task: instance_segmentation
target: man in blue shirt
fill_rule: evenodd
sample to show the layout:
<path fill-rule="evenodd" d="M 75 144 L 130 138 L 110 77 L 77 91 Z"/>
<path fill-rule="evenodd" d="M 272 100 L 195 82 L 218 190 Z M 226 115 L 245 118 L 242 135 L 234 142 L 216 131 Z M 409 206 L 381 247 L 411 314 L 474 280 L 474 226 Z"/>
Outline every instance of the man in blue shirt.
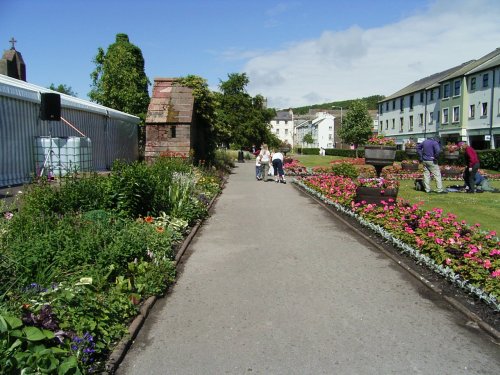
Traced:
<path fill-rule="evenodd" d="M 437 193 L 441 194 L 448 193 L 443 190 L 441 174 L 440 169 L 438 163 L 438 158 L 441 151 L 441 147 L 435 138 L 429 138 L 417 146 L 417 150 L 420 160 L 423 164 L 423 179 L 424 187 L 426 194 L 431 192 L 430 184 L 431 174 L 433 175 L 436 181 L 437 189 Z"/>

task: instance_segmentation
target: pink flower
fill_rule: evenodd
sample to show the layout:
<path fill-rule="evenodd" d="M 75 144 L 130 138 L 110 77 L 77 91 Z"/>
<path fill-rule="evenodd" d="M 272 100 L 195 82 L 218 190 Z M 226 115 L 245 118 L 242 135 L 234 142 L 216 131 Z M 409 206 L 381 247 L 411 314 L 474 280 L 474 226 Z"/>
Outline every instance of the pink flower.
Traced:
<path fill-rule="evenodd" d="M 500 269 L 495 270 L 494 272 L 492 272 L 491 276 L 494 277 L 500 277 Z"/>
<path fill-rule="evenodd" d="M 444 243 L 443 239 L 439 238 L 435 238 L 435 242 L 440 245 L 442 245 Z"/>
<path fill-rule="evenodd" d="M 494 249 L 490 252 L 489 256 L 490 255 L 491 256 L 500 255 L 500 250 Z"/>
<path fill-rule="evenodd" d="M 433 232 L 429 232 L 426 234 L 430 237 L 435 237 L 435 233 Z"/>
<path fill-rule="evenodd" d="M 415 239 L 418 246 L 421 246 L 425 244 L 425 241 L 418 237 L 415 238 L 417 239 Z"/>
<path fill-rule="evenodd" d="M 486 259 L 483 264 L 484 268 L 489 269 L 487 268 L 491 268 L 491 261 L 488 259 Z"/>
<path fill-rule="evenodd" d="M 445 262 L 446 262 L 447 265 L 450 265 L 452 262 L 453 261 L 449 258 L 447 258 Z"/>

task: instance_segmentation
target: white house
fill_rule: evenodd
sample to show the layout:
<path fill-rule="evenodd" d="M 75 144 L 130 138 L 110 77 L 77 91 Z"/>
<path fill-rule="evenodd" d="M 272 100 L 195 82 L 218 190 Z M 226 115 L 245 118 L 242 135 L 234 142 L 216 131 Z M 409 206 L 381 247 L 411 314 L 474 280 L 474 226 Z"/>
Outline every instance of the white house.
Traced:
<path fill-rule="evenodd" d="M 330 149 L 335 147 L 335 123 L 335 116 L 326 112 L 317 112 L 315 117 L 311 120 L 303 119 L 305 120 L 299 120 L 295 128 L 295 135 L 296 145 L 302 147 L 315 148 Z M 304 144 L 303 139 L 306 134 L 311 134 L 313 139 L 313 144 Z"/>
<path fill-rule="evenodd" d="M 271 128 L 271 132 L 277 136 L 280 140 L 289 144 L 293 147 L 294 145 L 294 136 L 293 138 L 294 130 L 294 115 L 292 109 L 287 110 L 277 111 L 277 116 L 270 121 Z"/>

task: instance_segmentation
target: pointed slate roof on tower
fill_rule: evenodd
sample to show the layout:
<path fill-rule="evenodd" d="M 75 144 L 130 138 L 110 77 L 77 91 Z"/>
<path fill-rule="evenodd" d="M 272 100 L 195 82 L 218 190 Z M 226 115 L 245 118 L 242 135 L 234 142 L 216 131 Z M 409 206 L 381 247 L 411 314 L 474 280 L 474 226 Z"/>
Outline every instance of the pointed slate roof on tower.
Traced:
<path fill-rule="evenodd" d="M 13 45 L 9 50 L 5 50 L 1 60 L 0 61 L 0 74 L 6 75 L 10 77 L 25 81 L 26 81 L 26 66 L 22 57 L 21 53 L 15 49 L 15 43 L 17 42 L 13 37 L 9 42 Z"/>

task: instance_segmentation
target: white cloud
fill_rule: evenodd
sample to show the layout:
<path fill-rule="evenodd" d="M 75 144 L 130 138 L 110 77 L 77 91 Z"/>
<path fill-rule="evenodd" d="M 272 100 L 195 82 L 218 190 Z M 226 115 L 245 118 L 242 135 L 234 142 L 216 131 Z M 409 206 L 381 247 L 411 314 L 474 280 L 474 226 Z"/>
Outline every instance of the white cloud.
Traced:
<path fill-rule="evenodd" d="M 388 95 L 419 79 L 482 56 L 500 46 L 500 2 L 496 0 L 477 0 L 472 2 L 467 0 L 438 0 L 426 9 L 395 23 L 376 28 L 366 29 L 356 26 L 336 32 L 326 30 L 317 39 L 288 44 L 280 50 L 255 56 L 248 61 L 243 69 L 250 77 L 249 92 L 253 95 L 259 93 L 267 97 L 270 107 L 284 108 L 337 100 L 356 98 L 377 94 Z"/>

